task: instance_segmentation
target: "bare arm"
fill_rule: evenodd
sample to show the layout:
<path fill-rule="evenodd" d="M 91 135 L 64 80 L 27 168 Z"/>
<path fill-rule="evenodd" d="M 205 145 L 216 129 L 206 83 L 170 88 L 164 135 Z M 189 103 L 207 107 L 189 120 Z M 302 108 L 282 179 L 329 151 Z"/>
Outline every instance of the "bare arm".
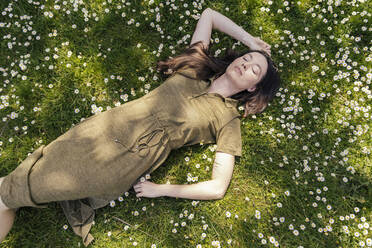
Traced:
<path fill-rule="evenodd" d="M 225 16 L 214 10 L 207 8 L 203 12 L 198 22 L 190 44 L 191 45 L 201 40 L 203 44 L 207 49 L 209 46 L 212 29 L 215 29 L 224 33 L 225 33 L 235 39 L 240 41 L 245 45 L 253 49 L 264 50 L 270 54 L 270 46 L 257 37 L 254 37 L 247 32 L 241 27 Z"/>
<path fill-rule="evenodd" d="M 209 47 L 211 34 L 213 28 L 212 11 L 209 7 L 202 12 L 200 19 L 199 19 L 190 44 L 191 45 L 199 41 L 202 41 L 203 45 L 207 48 Z"/>
<path fill-rule="evenodd" d="M 215 163 L 214 161 L 212 176 L 211 180 L 189 185 L 156 184 L 146 181 L 137 183 L 134 187 L 138 197 L 157 197 L 162 196 L 175 197 L 199 200 L 206 200 L 219 199 L 223 198 L 228 187 L 232 176 L 235 159 L 233 155 L 225 153 L 220 152 L 216 152 Z"/>

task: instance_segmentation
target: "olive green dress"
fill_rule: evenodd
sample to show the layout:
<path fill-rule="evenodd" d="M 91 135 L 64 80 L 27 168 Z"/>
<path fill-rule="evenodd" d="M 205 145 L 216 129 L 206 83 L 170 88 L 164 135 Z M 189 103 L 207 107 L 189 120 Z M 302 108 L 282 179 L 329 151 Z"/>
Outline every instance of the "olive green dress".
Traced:
<path fill-rule="evenodd" d="M 217 150 L 240 157 L 242 148 L 239 113 L 237 109 L 238 101 L 231 98 L 226 98 L 217 93 L 206 92 L 210 85 L 208 81 L 195 79 L 195 72 L 189 68 L 174 73 L 162 84 L 142 97 L 88 118 L 76 125 L 47 145 L 42 145 L 24 160 L 13 172 L 6 176 L 0 189 L 0 195 L 5 205 L 11 208 L 27 206 L 38 207 L 46 207 L 46 203 L 56 201 L 60 202 L 64 212 L 75 233 L 81 236 L 86 246 L 94 239 L 89 233 L 94 217 L 94 209 L 100 208 L 130 189 L 135 182 L 142 176 L 153 171 L 165 161 L 171 150 L 200 143 L 217 143 Z"/>

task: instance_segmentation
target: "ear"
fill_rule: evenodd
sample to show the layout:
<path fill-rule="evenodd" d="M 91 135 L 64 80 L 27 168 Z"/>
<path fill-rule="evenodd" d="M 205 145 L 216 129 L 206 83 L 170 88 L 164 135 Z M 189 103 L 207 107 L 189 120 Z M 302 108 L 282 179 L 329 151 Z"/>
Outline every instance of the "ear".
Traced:
<path fill-rule="evenodd" d="M 252 92 L 257 88 L 254 86 L 252 87 L 247 89 L 248 92 Z"/>

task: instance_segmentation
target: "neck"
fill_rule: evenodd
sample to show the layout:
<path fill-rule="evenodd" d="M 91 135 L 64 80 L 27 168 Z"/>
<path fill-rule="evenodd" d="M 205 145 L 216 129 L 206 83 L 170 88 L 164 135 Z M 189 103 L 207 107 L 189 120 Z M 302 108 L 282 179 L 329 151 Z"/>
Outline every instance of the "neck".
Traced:
<path fill-rule="evenodd" d="M 207 91 L 209 93 L 217 93 L 221 95 L 226 98 L 231 96 L 239 92 L 239 90 L 232 88 L 231 84 L 229 82 L 224 72 L 224 74 L 217 78 L 218 79 L 213 80 L 210 86 Z"/>

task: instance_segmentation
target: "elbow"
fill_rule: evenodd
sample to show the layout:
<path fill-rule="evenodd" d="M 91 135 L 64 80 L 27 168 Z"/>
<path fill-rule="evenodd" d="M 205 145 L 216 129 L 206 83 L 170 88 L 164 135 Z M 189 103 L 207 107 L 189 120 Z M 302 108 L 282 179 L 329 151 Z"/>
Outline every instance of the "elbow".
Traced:
<path fill-rule="evenodd" d="M 223 199 L 225 195 L 226 190 L 222 188 L 221 188 L 217 190 L 216 189 L 215 195 L 215 199 Z"/>
<path fill-rule="evenodd" d="M 208 7 L 208 8 L 205 9 L 202 13 L 202 14 L 206 15 L 207 14 L 211 14 L 213 10 L 212 9 Z"/>
<path fill-rule="evenodd" d="M 227 186 L 223 183 L 219 181 L 215 180 L 213 180 L 213 198 L 216 199 L 220 199 L 224 198 L 225 194 L 227 190 Z"/>

